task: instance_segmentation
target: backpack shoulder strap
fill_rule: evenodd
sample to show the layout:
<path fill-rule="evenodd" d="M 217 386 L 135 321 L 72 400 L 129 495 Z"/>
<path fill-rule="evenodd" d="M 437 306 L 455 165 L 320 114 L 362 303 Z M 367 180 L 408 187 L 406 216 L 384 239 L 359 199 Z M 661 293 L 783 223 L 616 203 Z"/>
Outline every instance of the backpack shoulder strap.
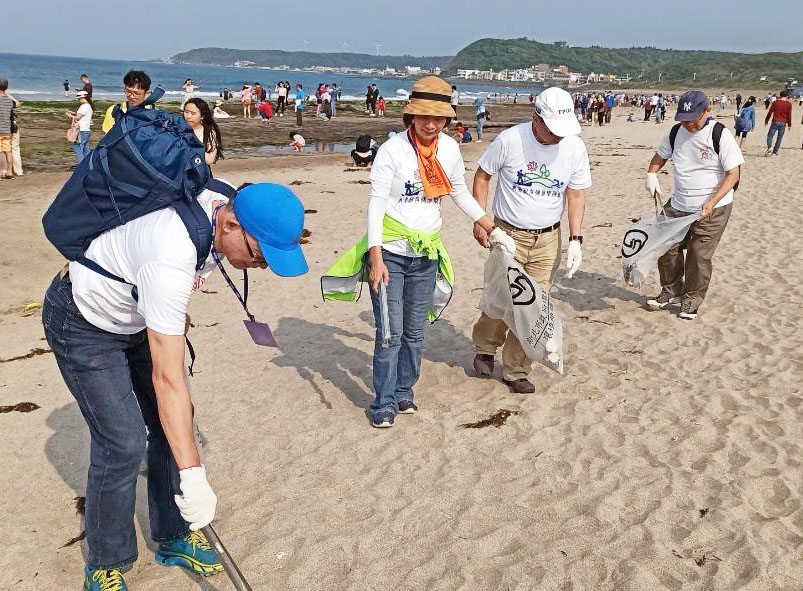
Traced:
<path fill-rule="evenodd" d="M 191 200 L 179 200 L 175 201 L 171 204 L 174 209 L 181 219 L 196 250 L 197 255 L 196 264 L 196 270 L 202 269 L 211 250 L 213 237 L 211 223 L 203 207 L 195 198 Z"/>
<path fill-rule="evenodd" d="M 723 131 L 725 127 L 721 122 L 715 122 L 712 132 L 712 136 L 713 146 L 716 154 L 719 155 L 720 151 L 720 142 Z"/>
<path fill-rule="evenodd" d="M 206 188 L 210 190 L 221 194 L 230 199 L 234 197 L 237 191 L 238 190 L 227 183 L 217 179 L 211 177 L 207 183 Z"/>
<path fill-rule="evenodd" d="M 672 153 L 674 152 L 675 141 L 681 125 L 680 123 L 676 123 L 672 128 L 669 135 L 670 148 Z"/>

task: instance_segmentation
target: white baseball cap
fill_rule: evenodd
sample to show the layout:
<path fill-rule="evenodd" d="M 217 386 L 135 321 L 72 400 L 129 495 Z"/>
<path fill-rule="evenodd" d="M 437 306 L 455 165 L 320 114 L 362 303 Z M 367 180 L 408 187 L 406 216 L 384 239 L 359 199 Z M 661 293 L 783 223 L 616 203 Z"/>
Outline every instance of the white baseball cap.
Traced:
<path fill-rule="evenodd" d="M 581 127 L 574 113 L 574 102 L 571 96 L 566 90 L 556 87 L 550 87 L 538 94 L 534 103 L 534 112 L 542 118 L 550 131 L 557 136 L 564 137 L 581 134 Z"/>

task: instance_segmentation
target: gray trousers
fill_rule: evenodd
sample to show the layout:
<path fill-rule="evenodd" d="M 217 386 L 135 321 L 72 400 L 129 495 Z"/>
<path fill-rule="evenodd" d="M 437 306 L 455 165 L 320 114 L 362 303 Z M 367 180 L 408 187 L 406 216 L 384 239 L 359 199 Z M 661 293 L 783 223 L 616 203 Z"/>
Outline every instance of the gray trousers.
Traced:
<path fill-rule="evenodd" d="M 658 267 L 662 288 L 669 291 L 671 295 L 681 297 L 683 303 L 689 303 L 696 309 L 700 307 L 706 295 L 712 275 L 712 259 L 716 248 L 727 225 L 732 209 L 732 203 L 714 209 L 710 218 L 693 222 L 685 239 L 671 247 L 658 261 Z M 672 207 L 668 201 L 664 208 L 667 216 L 673 218 L 700 214 L 680 211 Z"/>

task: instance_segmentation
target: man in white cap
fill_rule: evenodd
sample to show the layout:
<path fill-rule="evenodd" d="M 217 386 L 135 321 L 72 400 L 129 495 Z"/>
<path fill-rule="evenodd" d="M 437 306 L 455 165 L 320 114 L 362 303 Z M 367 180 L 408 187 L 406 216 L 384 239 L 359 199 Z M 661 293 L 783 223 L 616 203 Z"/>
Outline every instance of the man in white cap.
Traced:
<path fill-rule="evenodd" d="M 575 116 L 572 96 L 564 90 L 554 87 L 543 91 L 536 97 L 532 120 L 505 130 L 495 139 L 480 159 L 473 185 L 473 195 L 482 208 L 486 207 L 490 177 L 499 174 L 493 205 L 495 224 L 513 237 L 516 244 L 515 260 L 548 292 L 560 263 L 561 221 L 565 204 L 568 204 L 569 238 L 567 264 L 569 279 L 578 269 L 582 260 L 582 225 L 585 207 L 585 190 L 591 186 L 590 166 L 585 145 L 579 136 L 581 128 Z M 535 389 L 528 376 L 532 363 L 527 357 L 516 337 L 502 320 L 492 319 L 483 314 L 472 330 L 476 354 L 473 366 L 481 377 L 490 377 L 494 368 L 494 355 L 498 347 L 503 344 L 503 380 L 515 393 L 532 393 Z M 480 244 L 487 246 L 488 236 L 482 228 L 475 225 L 474 236 Z"/>

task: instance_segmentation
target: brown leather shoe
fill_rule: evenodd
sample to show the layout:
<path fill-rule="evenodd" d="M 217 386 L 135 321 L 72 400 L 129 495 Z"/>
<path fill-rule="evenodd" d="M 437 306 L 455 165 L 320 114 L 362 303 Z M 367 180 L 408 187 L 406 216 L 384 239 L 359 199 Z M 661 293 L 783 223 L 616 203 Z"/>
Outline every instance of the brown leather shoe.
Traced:
<path fill-rule="evenodd" d="M 476 353 L 473 363 L 474 368 L 480 377 L 489 377 L 492 375 L 494 367 L 494 355 L 486 354 Z"/>
<path fill-rule="evenodd" d="M 524 378 L 513 380 L 507 380 L 503 379 L 503 383 L 509 386 L 514 393 L 523 394 L 530 394 L 535 392 L 535 387 L 528 379 Z"/>

